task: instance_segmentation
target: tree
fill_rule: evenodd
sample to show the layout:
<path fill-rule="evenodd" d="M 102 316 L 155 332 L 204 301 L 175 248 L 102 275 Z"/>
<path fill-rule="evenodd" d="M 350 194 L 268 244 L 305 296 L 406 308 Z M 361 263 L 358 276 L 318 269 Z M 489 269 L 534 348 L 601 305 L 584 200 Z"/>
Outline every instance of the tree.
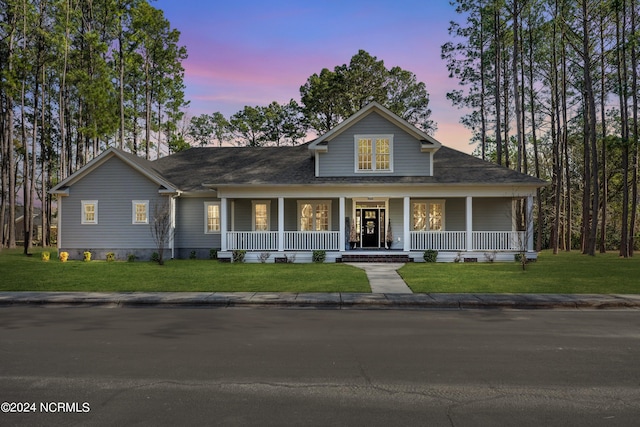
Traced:
<path fill-rule="evenodd" d="M 261 109 L 265 117 L 265 140 L 277 146 L 286 145 L 296 145 L 305 138 L 308 130 L 307 122 L 298 103 L 292 100 L 287 104 L 281 105 L 276 102 L 272 102 L 268 107 Z"/>
<path fill-rule="evenodd" d="M 176 121 L 180 119 L 180 110 L 184 105 L 184 85 L 183 80 L 184 70 L 180 62 L 187 57 L 186 48 L 178 45 L 180 32 L 171 28 L 169 21 L 165 19 L 162 11 L 151 6 L 144 0 L 132 10 L 131 37 L 133 41 L 132 48 L 142 60 L 142 70 L 143 76 L 141 92 L 143 96 L 144 139 L 145 157 L 150 159 L 150 149 L 152 145 L 151 133 L 154 128 L 158 131 L 158 144 L 161 133 L 164 126 L 162 122 L 163 115 L 162 111 L 165 107 L 172 113 L 169 117 L 169 121 L 175 125 Z M 154 120 L 153 114 L 154 103 L 158 112 Z"/>
<path fill-rule="evenodd" d="M 327 132 L 340 122 L 352 115 L 366 105 L 375 101 L 388 108 L 411 123 L 429 133 L 435 132 L 435 123 L 429 119 L 431 112 L 428 107 L 429 99 L 425 84 L 417 81 L 415 74 L 395 66 L 390 70 L 385 67 L 384 62 L 361 49 L 357 54 L 352 57 L 350 63 L 337 66 L 331 71 L 325 68 L 318 74 L 313 74 L 300 89 L 301 99 L 304 114 L 309 122 L 309 126 L 321 134 Z"/>
<path fill-rule="evenodd" d="M 473 132 L 472 142 L 480 142 L 480 155 L 483 160 L 487 158 L 487 124 L 488 107 L 487 102 L 489 97 L 487 81 L 487 75 L 490 71 L 491 60 L 488 49 L 490 43 L 489 34 L 490 34 L 489 7 L 482 2 L 470 1 L 457 1 L 454 5 L 458 13 L 466 15 L 466 26 L 454 22 L 450 22 L 449 34 L 456 38 L 463 38 L 467 42 L 448 42 L 441 46 L 441 57 L 446 63 L 450 78 L 457 77 L 460 86 L 467 87 L 466 91 L 457 88 L 447 93 L 447 98 L 456 106 L 463 108 L 471 108 L 472 112 L 467 114 L 461 118 L 461 122 Z"/>
<path fill-rule="evenodd" d="M 159 265 L 164 265 L 164 252 L 166 247 L 173 237 L 173 229 L 170 199 L 166 198 L 165 199 L 157 201 L 154 206 L 152 222 L 150 230 L 157 249 L 158 257 L 157 261 Z"/>
<path fill-rule="evenodd" d="M 266 140 L 266 120 L 263 107 L 257 106 L 255 107 L 245 106 L 244 109 L 231 116 L 230 121 L 230 128 L 237 141 L 238 145 L 243 145 L 251 147 L 260 147 Z"/>
<path fill-rule="evenodd" d="M 220 147 L 224 142 L 230 139 L 230 124 L 220 112 L 216 112 L 210 115 L 204 114 L 191 118 L 188 130 L 188 135 L 201 146 L 206 146 L 213 145 L 214 141 L 217 141 Z"/>
<path fill-rule="evenodd" d="M 304 113 L 311 127 L 316 130 L 319 134 L 323 134 L 327 132 L 337 125 L 347 114 L 343 109 L 339 102 L 344 85 L 343 81 L 343 76 L 334 71 L 325 68 L 318 74 L 313 74 L 300 89 L 301 99 Z"/>

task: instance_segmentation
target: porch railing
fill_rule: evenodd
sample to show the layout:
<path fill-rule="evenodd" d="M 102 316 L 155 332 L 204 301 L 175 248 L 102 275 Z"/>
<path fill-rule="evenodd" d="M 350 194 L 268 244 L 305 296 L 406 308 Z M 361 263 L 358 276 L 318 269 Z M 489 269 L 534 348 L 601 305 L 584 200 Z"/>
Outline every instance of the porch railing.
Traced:
<path fill-rule="evenodd" d="M 467 232 L 463 231 L 443 231 L 423 232 L 415 231 L 411 233 L 411 250 L 424 250 L 431 249 L 441 251 L 511 251 L 520 250 L 526 243 L 524 231 L 472 231 L 472 244 L 471 248 L 467 248 Z"/>
<path fill-rule="evenodd" d="M 266 251 L 278 251 L 278 232 L 268 231 L 257 231 L 253 232 L 227 232 L 227 250 L 243 250 Z"/>
<path fill-rule="evenodd" d="M 413 231 L 411 234 L 411 250 L 424 250 L 431 249 L 441 251 L 462 251 L 466 249 L 466 231 L 453 231 L 449 232 L 445 231 L 435 231 L 429 232 Z"/>
<path fill-rule="evenodd" d="M 322 231 L 308 232 L 286 231 L 284 233 L 284 250 L 339 250 L 339 237 L 340 233 L 337 231 Z"/>
<path fill-rule="evenodd" d="M 317 231 L 311 232 L 283 231 L 284 243 L 283 250 L 293 251 L 296 250 L 306 251 L 315 250 L 339 250 L 339 231 Z M 227 250 L 234 250 L 265 251 L 278 251 L 278 231 L 272 231 L 267 232 L 259 231 L 254 232 L 246 231 L 235 231 L 233 232 L 227 232 Z"/>
<path fill-rule="evenodd" d="M 480 251 L 511 251 L 520 250 L 526 243 L 526 235 L 524 231 L 472 231 L 472 247 L 467 249 L 467 231 L 442 231 L 426 232 L 412 231 L 410 235 L 410 250 L 415 251 L 423 251 L 429 249 L 441 251 L 463 251 L 467 250 Z M 283 250 L 292 251 L 300 251 L 323 250 L 334 251 L 339 250 L 340 236 L 339 231 L 317 231 L 311 232 L 283 231 Z M 227 250 L 272 251 L 278 251 L 278 231 L 262 231 L 258 232 L 242 231 L 226 232 Z"/>
<path fill-rule="evenodd" d="M 483 250 L 504 251 L 509 251 L 520 250 L 526 243 L 524 231 L 490 231 L 492 232 L 472 231 L 473 249 L 479 251 Z"/>

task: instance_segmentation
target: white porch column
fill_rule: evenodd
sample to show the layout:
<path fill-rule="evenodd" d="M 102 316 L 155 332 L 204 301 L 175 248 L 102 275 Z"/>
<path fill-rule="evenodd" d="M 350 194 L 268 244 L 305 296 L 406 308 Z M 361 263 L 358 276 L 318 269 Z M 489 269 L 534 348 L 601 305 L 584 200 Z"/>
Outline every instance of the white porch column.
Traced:
<path fill-rule="evenodd" d="M 279 196 L 278 201 L 278 251 L 281 252 L 284 250 L 284 198 Z"/>
<path fill-rule="evenodd" d="M 473 211 L 472 204 L 473 198 L 470 196 L 466 196 L 466 212 L 465 216 L 466 224 L 466 250 L 470 251 L 474 250 L 473 245 Z"/>
<path fill-rule="evenodd" d="M 410 232 L 411 211 L 410 197 L 404 197 L 403 202 L 403 240 L 404 238 L 403 246 L 403 250 L 408 253 L 411 249 Z"/>
<path fill-rule="evenodd" d="M 526 204 L 527 232 L 526 230 L 527 246 L 527 252 L 533 252 L 534 242 L 533 236 L 534 234 L 534 222 L 533 215 L 534 203 L 534 199 L 532 195 L 527 197 Z"/>
<path fill-rule="evenodd" d="M 223 197 L 220 200 L 220 218 L 221 240 L 221 251 L 227 251 L 227 228 L 228 230 L 227 222 L 228 224 L 227 217 L 227 198 Z"/>
<path fill-rule="evenodd" d="M 340 222 L 339 227 L 339 251 L 344 252 L 345 250 L 346 229 L 345 226 L 346 217 L 345 208 L 345 197 L 339 197 L 339 218 Z"/>
<path fill-rule="evenodd" d="M 175 259 L 175 240 L 176 218 L 176 200 L 175 196 L 170 196 L 170 206 L 171 226 L 171 230 L 169 238 L 170 239 L 171 257 L 173 259 Z"/>

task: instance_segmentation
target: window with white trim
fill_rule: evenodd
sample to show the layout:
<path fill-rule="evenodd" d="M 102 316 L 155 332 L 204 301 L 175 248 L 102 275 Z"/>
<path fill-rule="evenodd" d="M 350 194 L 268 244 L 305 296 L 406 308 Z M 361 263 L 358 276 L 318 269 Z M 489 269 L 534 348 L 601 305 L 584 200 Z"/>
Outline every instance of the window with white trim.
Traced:
<path fill-rule="evenodd" d="M 220 202 L 204 202 L 204 208 L 205 228 L 204 230 L 205 234 L 219 233 L 221 231 L 220 220 Z"/>
<path fill-rule="evenodd" d="M 321 200 L 319 201 L 298 201 L 299 231 L 329 231 L 331 226 L 330 220 L 331 218 L 331 201 L 327 200 Z"/>
<path fill-rule="evenodd" d="M 149 200 L 132 200 L 132 224 L 149 224 Z"/>
<path fill-rule="evenodd" d="M 374 172 L 378 171 L 385 172 L 393 172 L 392 166 L 393 160 L 392 154 L 393 146 L 393 135 L 355 135 L 355 152 L 356 156 L 355 163 L 355 172 Z"/>
<path fill-rule="evenodd" d="M 425 201 L 415 201 L 412 205 L 412 229 L 415 231 L 444 231 L 445 227 L 444 217 L 445 209 L 445 204 L 444 200 L 427 200 Z"/>
<path fill-rule="evenodd" d="M 84 199 L 81 203 L 81 224 L 98 224 L 98 200 L 91 200 L 85 201 Z"/>
<path fill-rule="evenodd" d="M 266 201 L 253 201 L 253 231 L 270 231 L 270 201 Z"/>

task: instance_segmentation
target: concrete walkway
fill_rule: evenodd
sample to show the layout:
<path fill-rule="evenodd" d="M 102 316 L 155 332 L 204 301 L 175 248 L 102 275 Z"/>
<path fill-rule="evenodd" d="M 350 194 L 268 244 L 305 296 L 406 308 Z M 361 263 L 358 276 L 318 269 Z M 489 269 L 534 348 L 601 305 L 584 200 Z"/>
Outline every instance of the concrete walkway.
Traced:
<path fill-rule="evenodd" d="M 411 294 L 413 293 L 396 271 L 405 264 L 399 263 L 347 263 L 348 265 L 363 269 L 366 273 L 371 287 L 372 293 L 391 294 Z"/>

